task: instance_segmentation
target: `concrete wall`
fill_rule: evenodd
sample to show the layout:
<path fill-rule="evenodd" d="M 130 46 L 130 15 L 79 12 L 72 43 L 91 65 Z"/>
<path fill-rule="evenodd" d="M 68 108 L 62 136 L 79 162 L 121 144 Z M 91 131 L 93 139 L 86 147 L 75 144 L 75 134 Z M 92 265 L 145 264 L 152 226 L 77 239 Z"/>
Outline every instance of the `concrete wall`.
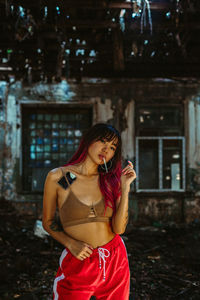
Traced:
<path fill-rule="evenodd" d="M 48 105 L 53 103 L 62 104 L 91 104 L 93 107 L 93 122 L 108 122 L 114 125 L 121 131 L 123 144 L 123 158 L 133 160 L 135 155 L 135 105 L 137 102 L 152 103 L 175 103 L 183 103 L 185 110 L 186 160 L 187 178 L 187 190 L 185 193 L 139 194 L 134 192 L 134 187 L 130 200 L 130 222 L 151 222 L 155 220 L 165 221 L 169 220 L 180 221 L 186 220 L 188 222 L 200 217 L 199 207 L 200 197 L 200 82 L 194 81 L 160 79 L 130 80 L 84 79 L 82 83 L 68 82 L 63 79 L 60 84 L 50 84 L 38 83 L 31 86 L 24 86 L 21 81 L 9 83 L 0 82 L 0 91 L 3 105 L 1 114 L 0 125 L 0 189 L 1 197 L 11 200 L 19 202 L 22 210 L 28 203 L 33 203 L 34 207 L 38 207 L 41 203 L 42 195 L 23 194 L 19 192 L 20 188 L 22 171 L 21 114 L 21 104 L 43 104 Z"/>

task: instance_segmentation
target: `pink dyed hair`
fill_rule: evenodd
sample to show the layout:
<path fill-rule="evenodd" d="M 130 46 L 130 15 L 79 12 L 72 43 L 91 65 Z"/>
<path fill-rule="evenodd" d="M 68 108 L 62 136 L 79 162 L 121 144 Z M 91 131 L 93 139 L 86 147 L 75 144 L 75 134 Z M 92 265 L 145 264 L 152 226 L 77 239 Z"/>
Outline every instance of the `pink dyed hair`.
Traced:
<path fill-rule="evenodd" d="M 105 201 L 105 209 L 110 206 L 116 212 L 116 201 L 121 194 L 120 178 L 121 176 L 121 137 L 118 131 L 112 126 L 108 124 L 102 123 L 98 123 L 90 128 L 84 135 L 81 140 L 80 144 L 77 150 L 65 166 L 78 164 L 82 162 L 86 159 L 88 151 L 89 146 L 96 141 L 103 139 L 110 141 L 117 138 L 117 145 L 115 153 L 112 159 L 112 167 L 110 168 L 108 173 L 102 171 L 100 167 L 98 169 L 100 177 L 99 183 L 101 191 L 104 197 Z M 108 164 L 109 167 L 109 161 Z"/>

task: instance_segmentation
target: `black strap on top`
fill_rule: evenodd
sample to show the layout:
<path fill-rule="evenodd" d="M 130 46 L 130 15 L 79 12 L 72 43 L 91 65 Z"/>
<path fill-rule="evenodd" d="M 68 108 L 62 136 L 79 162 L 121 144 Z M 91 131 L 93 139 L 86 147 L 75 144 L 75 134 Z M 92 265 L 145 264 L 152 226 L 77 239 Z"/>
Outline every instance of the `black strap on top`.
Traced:
<path fill-rule="evenodd" d="M 67 183 L 69 187 L 69 189 L 70 187 L 71 189 L 70 184 L 67 178 L 66 174 L 63 169 L 64 168 L 60 167 L 61 170 L 63 175 L 64 176 Z"/>

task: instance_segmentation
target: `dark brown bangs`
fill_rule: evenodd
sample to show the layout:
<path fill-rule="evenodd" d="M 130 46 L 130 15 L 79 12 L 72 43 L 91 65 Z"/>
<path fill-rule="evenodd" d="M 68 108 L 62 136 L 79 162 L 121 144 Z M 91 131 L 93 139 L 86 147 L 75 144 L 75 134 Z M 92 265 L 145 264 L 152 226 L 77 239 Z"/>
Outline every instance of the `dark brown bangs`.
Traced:
<path fill-rule="evenodd" d="M 96 140 L 104 139 L 109 142 L 113 141 L 113 144 L 117 147 L 119 146 L 120 142 L 120 138 L 117 133 L 118 132 L 116 132 L 112 130 L 112 131 L 107 128 L 104 129 L 100 131 L 99 135 Z"/>
<path fill-rule="evenodd" d="M 88 147 L 93 143 L 96 141 L 102 140 L 102 139 L 107 141 L 110 142 L 112 141 L 116 148 L 115 154 L 115 158 L 118 160 L 122 159 L 121 158 L 121 137 L 119 131 L 112 126 L 113 125 L 102 123 L 98 123 L 91 127 L 85 134 L 83 138 L 84 142 L 87 146 Z"/>

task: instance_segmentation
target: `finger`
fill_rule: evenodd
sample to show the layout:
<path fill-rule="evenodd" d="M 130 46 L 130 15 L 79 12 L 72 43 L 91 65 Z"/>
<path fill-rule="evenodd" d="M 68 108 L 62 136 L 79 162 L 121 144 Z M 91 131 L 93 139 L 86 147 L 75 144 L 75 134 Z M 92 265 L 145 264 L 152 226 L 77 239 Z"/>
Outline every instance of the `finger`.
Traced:
<path fill-rule="evenodd" d="M 94 248 L 90 245 L 85 243 L 84 245 L 93 250 Z"/>
<path fill-rule="evenodd" d="M 134 174 L 130 172 L 130 173 L 123 174 L 125 175 L 125 176 L 129 178 L 130 177 L 134 177 L 135 175 Z"/>
<path fill-rule="evenodd" d="M 84 259 L 85 259 L 91 256 L 92 253 L 85 251 L 83 252 L 82 252 L 80 256 Z"/>
<path fill-rule="evenodd" d="M 83 254 L 79 255 L 79 258 L 82 260 L 84 260 L 87 256 L 82 253 Z"/>
<path fill-rule="evenodd" d="M 133 173 L 129 173 L 125 175 L 129 178 L 136 178 L 136 175 Z"/>
<path fill-rule="evenodd" d="M 130 167 L 128 164 L 122 171 L 123 171 Z"/>
<path fill-rule="evenodd" d="M 86 252 L 90 254 L 94 253 L 93 252 L 90 247 L 91 246 L 85 246 L 84 249 L 84 254 Z M 93 249 L 93 248 L 92 247 L 92 249 Z"/>
<path fill-rule="evenodd" d="M 129 175 L 134 176 L 136 177 L 136 173 L 133 171 L 129 171 L 131 172 L 127 172 L 127 176 L 129 173 Z"/>
<path fill-rule="evenodd" d="M 123 174 L 127 174 L 129 172 L 134 172 L 133 168 L 129 166 L 125 168 L 123 172 Z"/>
<path fill-rule="evenodd" d="M 129 171 L 131 172 L 127 172 L 126 174 L 123 175 L 130 177 L 132 177 L 136 178 L 136 176 L 135 172 Z"/>
<path fill-rule="evenodd" d="M 80 255 L 85 258 L 88 257 L 90 257 L 92 253 L 88 252 L 90 251 L 85 250 L 83 251 L 82 251 Z"/>
<path fill-rule="evenodd" d="M 126 170 L 125 174 L 131 173 L 135 173 L 133 169 L 130 169 Z"/>
<path fill-rule="evenodd" d="M 89 249 L 88 250 L 87 249 L 85 253 L 88 253 L 89 256 L 94 252 Z"/>
<path fill-rule="evenodd" d="M 130 168 L 131 168 L 129 165 L 125 167 L 122 171 L 123 172 L 124 172 Z"/>
<path fill-rule="evenodd" d="M 91 254 L 87 252 L 86 252 L 85 251 L 84 256 L 86 258 L 91 256 Z"/>
<path fill-rule="evenodd" d="M 85 257 L 90 257 L 90 254 L 91 256 L 93 252 L 91 252 L 93 251 L 88 248 L 83 248 L 85 249 L 82 249 L 81 253 L 78 255 L 83 257 L 87 256 Z"/>
<path fill-rule="evenodd" d="M 128 168 L 134 169 L 133 168 L 133 164 L 131 163 L 129 163 L 122 171 Z"/>
<path fill-rule="evenodd" d="M 128 159 L 128 164 L 132 167 L 133 167 L 133 163 L 129 160 Z"/>
<path fill-rule="evenodd" d="M 135 179 L 137 177 L 136 174 L 131 173 L 126 175 L 128 177 L 126 178 L 131 178 Z"/>

